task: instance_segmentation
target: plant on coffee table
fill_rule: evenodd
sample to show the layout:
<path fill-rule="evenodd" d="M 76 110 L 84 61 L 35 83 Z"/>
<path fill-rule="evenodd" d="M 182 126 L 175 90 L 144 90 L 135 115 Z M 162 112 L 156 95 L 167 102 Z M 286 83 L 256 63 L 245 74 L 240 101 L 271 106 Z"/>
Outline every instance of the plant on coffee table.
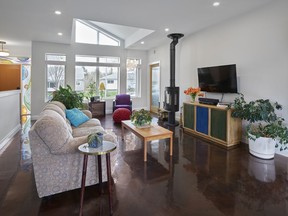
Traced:
<path fill-rule="evenodd" d="M 150 111 L 143 109 L 142 109 L 138 111 L 135 110 L 132 112 L 131 119 L 132 122 L 135 126 L 140 127 L 147 125 L 150 125 L 152 120 L 152 117 Z"/>

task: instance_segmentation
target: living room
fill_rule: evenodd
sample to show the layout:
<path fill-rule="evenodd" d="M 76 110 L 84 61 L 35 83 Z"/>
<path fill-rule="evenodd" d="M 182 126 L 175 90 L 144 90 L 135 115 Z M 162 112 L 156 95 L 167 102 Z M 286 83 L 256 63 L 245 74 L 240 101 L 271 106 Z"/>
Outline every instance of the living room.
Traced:
<path fill-rule="evenodd" d="M 288 5 L 286 0 L 268 1 L 260 7 L 247 11 L 212 24 L 187 35 L 180 39 L 176 49 L 176 86 L 180 86 L 180 104 L 190 99 L 182 92 L 189 87 L 198 87 L 197 67 L 231 64 L 237 64 L 237 73 L 238 91 L 243 94 L 247 100 L 266 98 L 284 105 L 280 115 L 288 120 L 288 101 L 284 93 L 288 91 L 287 81 L 288 77 L 287 69 L 288 47 L 287 13 Z M 45 53 L 63 53 L 67 55 L 66 78 L 66 84 L 75 85 L 75 54 L 90 55 L 107 55 L 108 51 L 91 45 L 63 44 L 55 42 L 32 41 L 31 53 L 24 56 L 31 56 L 32 62 L 32 68 L 31 73 L 33 82 L 31 96 L 31 117 L 36 120 L 45 104 L 45 58 Z M 140 58 L 142 62 L 141 87 L 141 97 L 133 99 L 133 108 L 144 108 L 149 109 L 150 101 L 149 91 L 150 85 L 149 65 L 155 62 L 160 62 L 161 71 L 160 81 L 161 91 L 160 105 L 164 100 L 164 88 L 169 85 L 169 73 L 170 69 L 169 52 L 170 39 L 166 39 L 163 43 L 147 50 L 115 50 L 115 54 L 119 54 L 124 61 L 128 57 Z M 125 92 L 126 88 L 125 76 L 121 74 L 119 92 Z M 223 100 L 231 103 L 238 94 L 225 94 Z M 112 113 L 112 99 L 106 99 L 107 113 Z M 221 98 L 223 94 L 206 93 L 206 98 Z M 186 28 L 195 28 L 190 25 L 183 21 Z M 176 112 L 176 119 L 180 118 L 180 112 Z M 163 32 L 163 38 L 167 38 L 168 33 Z M 121 65 L 120 71 L 125 71 L 125 66 Z M 241 142 L 247 142 L 244 135 Z M 15 52 L 15 56 L 23 55 L 22 53 L 18 54 Z M 114 22 L 107 18 L 106 22 Z M 220 216 L 226 214 L 217 212 Z M 206 215 L 202 211 L 199 215 Z M 7 43 L 7 48 L 12 49 Z M 0 38 L 6 39 L 0 34 Z M 285 215 L 280 213 L 277 215 Z"/>

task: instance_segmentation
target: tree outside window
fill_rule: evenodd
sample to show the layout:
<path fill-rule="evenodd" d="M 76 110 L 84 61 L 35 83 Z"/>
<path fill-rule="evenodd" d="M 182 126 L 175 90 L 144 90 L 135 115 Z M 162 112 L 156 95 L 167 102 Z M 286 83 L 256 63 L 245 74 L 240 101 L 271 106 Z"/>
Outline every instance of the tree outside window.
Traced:
<path fill-rule="evenodd" d="M 66 61 L 66 56 L 62 54 L 47 54 L 45 55 L 46 63 L 46 100 L 51 100 L 53 96 L 53 92 L 59 89 L 60 86 L 64 86 L 65 84 L 65 64 L 62 63 Z"/>

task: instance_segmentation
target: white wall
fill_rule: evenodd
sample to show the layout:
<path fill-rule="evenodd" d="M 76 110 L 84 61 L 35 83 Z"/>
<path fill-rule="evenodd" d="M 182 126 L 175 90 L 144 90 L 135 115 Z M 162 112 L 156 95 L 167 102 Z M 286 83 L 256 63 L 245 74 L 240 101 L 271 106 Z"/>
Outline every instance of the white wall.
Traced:
<path fill-rule="evenodd" d="M 31 93 L 32 97 L 31 102 L 32 100 L 31 109 L 32 119 L 35 119 L 39 115 L 45 104 L 45 91 L 46 87 L 45 76 L 45 53 L 61 53 L 66 54 L 67 58 L 66 67 L 66 75 L 65 79 L 67 84 L 69 84 L 73 89 L 75 85 L 75 55 L 85 55 L 108 56 L 119 56 L 121 61 L 120 72 L 120 93 L 125 93 L 126 89 L 126 58 L 129 57 L 138 58 L 142 59 L 142 70 L 141 77 L 142 83 L 147 83 L 147 51 L 128 50 L 121 47 L 112 47 L 94 45 L 82 44 L 75 44 L 69 45 L 52 43 L 38 42 L 32 42 L 32 66 L 31 70 L 32 78 L 32 91 Z M 146 107 L 148 99 L 147 100 L 148 95 L 146 85 L 141 85 L 141 98 L 133 98 L 133 108 Z M 106 113 L 112 112 L 112 99 L 106 99 Z"/>
<path fill-rule="evenodd" d="M 14 90 L 12 91 L 4 91 L 0 92 L 0 120 L 1 118 L 0 125 L 0 152 L 2 151 L 1 150 L 20 129 L 20 90 Z"/>
<path fill-rule="evenodd" d="M 260 98 L 267 98 L 278 102 L 284 106 L 281 115 L 288 120 L 288 99 L 287 95 L 288 89 L 288 7 L 288 1 L 281 0 L 275 2 L 260 9 L 206 29 L 189 36 L 184 36 L 176 47 L 176 86 L 180 86 L 180 104 L 189 98 L 182 92 L 189 86 L 198 87 L 197 67 L 237 63 L 238 87 L 238 91 L 244 94 L 246 99 L 249 100 Z M 148 62 L 161 61 L 161 83 L 164 87 L 169 85 L 169 44 L 148 51 Z M 235 94 L 225 94 L 224 101 L 233 101 Z M 210 94 L 205 97 L 220 98 L 220 94 Z M 162 86 L 162 96 L 164 90 Z"/>

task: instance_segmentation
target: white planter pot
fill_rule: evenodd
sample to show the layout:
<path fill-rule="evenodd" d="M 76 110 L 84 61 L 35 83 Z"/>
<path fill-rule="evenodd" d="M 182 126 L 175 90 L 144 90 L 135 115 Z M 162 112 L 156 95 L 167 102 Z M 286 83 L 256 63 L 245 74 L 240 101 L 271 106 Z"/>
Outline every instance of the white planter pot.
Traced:
<path fill-rule="evenodd" d="M 258 137 L 255 141 L 250 139 L 249 140 L 249 152 L 253 155 L 260 158 L 265 159 L 270 159 L 274 158 L 275 153 L 275 149 L 276 141 L 271 138 L 261 137 L 259 139 Z"/>

